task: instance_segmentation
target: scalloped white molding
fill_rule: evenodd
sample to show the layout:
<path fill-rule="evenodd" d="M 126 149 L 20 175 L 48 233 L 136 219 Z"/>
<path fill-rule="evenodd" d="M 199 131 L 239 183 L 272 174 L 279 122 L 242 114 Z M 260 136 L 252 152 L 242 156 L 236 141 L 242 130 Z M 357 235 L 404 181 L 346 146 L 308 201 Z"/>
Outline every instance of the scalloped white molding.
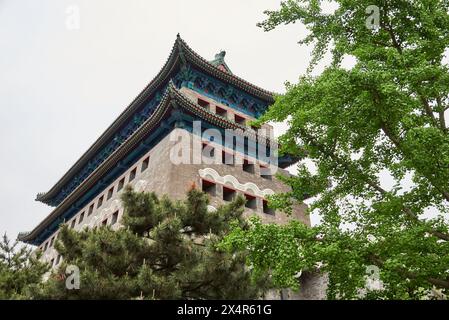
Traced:
<path fill-rule="evenodd" d="M 214 206 L 210 205 L 207 206 L 207 211 L 210 212 L 216 212 L 217 210 Z"/>
<path fill-rule="evenodd" d="M 271 189 L 265 189 L 261 190 L 255 183 L 249 182 L 242 184 L 234 176 L 230 175 L 221 176 L 217 171 L 211 168 L 207 168 L 198 170 L 200 177 L 212 180 L 218 183 L 225 185 L 229 185 L 234 188 L 241 191 L 246 192 L 250 192 L 255 195 L 263 198 L 270 195 L 274 194 L 274 191 Z"/>

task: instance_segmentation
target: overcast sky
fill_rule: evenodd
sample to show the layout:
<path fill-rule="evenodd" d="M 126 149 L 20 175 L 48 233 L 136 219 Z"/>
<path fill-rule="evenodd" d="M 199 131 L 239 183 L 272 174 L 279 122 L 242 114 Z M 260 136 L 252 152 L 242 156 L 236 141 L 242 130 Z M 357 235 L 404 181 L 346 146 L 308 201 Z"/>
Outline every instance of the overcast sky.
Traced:
<path fill-rule="evenodd" d="M 283 92 L 285 80 L 296 82 L 299 75 L 304 74 L 309 60 L 310 49 L 296 44 L 306 30 L 297 24 L 266 33 L 255 25 L 264 19 L 263 10 L 277 8 L 280 0 L 196 0 L 192 1 L 94 0 L 0 0 L 0 129 L 1 167 L 0 196 L 2 207 L 0 219 L 0 232 L 15 238 L 19 231 L 30 231 L 53 209 L 34 200 L 37 193 L 48 191 L 156 74 L 166 61 L 178 32 L 196 52 L 208 60 L 221 50 L 227 50 L 226 61 L 234 73 L 255 84 L 272 91 Z M 78 30 L 70 18 L 79 9 L 80 22 Z"/>

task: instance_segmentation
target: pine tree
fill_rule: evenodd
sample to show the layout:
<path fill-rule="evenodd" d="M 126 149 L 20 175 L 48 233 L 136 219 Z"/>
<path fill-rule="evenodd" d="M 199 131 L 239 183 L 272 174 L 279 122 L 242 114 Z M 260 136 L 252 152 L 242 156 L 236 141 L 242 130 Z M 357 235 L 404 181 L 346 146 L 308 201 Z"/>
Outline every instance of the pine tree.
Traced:
<path fill-rule="evenodd" d="M 48 269 L 48 265 L 39 260 L 41 252 L 37 251 L 33 254 L 30 249 L 24 246 L 18 248 L 19 243 L 15 240 L 12 244 L 5 233 L 0 243 L 0 299 L 21 299 L 25 297 L 30 286 L 36 285 L 40 283 L 44 274 Z"/>
<path fill-rule="evenodd" d="M 250 270 L 245 266 L 246 257 L 243 252 L 228 253 L 218 248 L 218 244 L 228 232 L 232 224 L 245 227 L 245 222 L 242 217 L 244 201 L 241 197 L 227 205 L 221 206 L 215 211 L 208 210 L 208 196 L 193 187 L 188 191 L 186 200 L 180 201 L 173 201 L 166 196 L 160 198 L 153 193 L 136 193 L 128 186 L 121 197 L 125 211 L 122 222 L 123 227 L 115 231 L 105 226 L 92 230 L 76 232 L 63 225 L 55 247 L 64 259 L 59 269 L 37 290 L 33 292 L 35 298 L 67 299 L 251 299 L 260 297 L 268 286 L 267 279 L 258 280 L 256 284 L 252 279 Z M 76 265 L 80 271 L 80 290 L 67 290 L 64 279 L 67 265 Z"/>

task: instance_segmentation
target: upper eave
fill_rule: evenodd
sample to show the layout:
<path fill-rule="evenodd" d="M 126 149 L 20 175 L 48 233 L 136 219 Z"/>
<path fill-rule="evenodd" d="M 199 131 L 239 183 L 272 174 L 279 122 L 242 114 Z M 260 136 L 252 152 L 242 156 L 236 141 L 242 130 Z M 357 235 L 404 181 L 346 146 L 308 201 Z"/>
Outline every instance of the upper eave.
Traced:
<path fill-rule="evenodd" d="M 178 35 L 167 61 L 157 75 L 139 94 L 131 103 L 106 130 L 63 176 L 48 192 L 38 194 L 36 200 L 47 204 L 70 180 L 101 148 L 106 143 L 111 139 L 116 131 L 130 118 L 146 99 L 167 82 L 172 74 L 180 64 L 184 64 L 189 63 L 203 71 L 223 81 L 231 84 L 242 90 L 271 104 L 274 102 L 274 93 L 256 86 L 239 77 L 221 70 L 217 67 L 203 58 L 190 48 L 184 40 Z"/>

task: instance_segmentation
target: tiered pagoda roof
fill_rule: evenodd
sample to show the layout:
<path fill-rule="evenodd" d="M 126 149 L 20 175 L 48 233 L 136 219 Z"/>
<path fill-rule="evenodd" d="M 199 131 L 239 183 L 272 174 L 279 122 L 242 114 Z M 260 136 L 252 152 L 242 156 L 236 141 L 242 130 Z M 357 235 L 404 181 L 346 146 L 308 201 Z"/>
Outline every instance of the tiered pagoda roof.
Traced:
<path fill-rule="evenodd" d="M 224 52 L 217 54 L 214 60 L 210 62 L 197 55 L 178 35 L 167 61 L 158 74 L 68 171 L 48 192 L 39 194 L 36 200 L 57 207 L 32 232 L 19 234 L 19 240 L 36 245 L 41 243 L 58 228 L 61 223 L 69 219 L 112 180 L 130 165 L 139 154 L 147 151 L 173 128 L 175 114 L 183 113 L 204 121 L 212 126 L 225 129 L 238 129 L 245 131 L 246 127 L 211 112 L 194 102 L 180 91 L 183 86 L 211 97 L 256 118 L 261 115 L 274 100 L 273 93 L 258 87 L 234 75 L 224 61 Z"/>
<path fill-rule="evenodd" d="M 225 71 L 220 67 L 224 66 L 229 70 L 225 62 L 223 53 L 218 54 L 214 60 L 209 62 L 200 56 L 189 47 L 178 35 L 169 57 L 161 70 L 158 74 L 142 91 L 108 128 L 68 171 L 48 192 L 38 194 L 36 200 L 51 205 L 57 205 L 59 201 L 52 201 L 55 197 L 83 166 L 87 164 L 114 135 L 129 119 L 133 117 L 140 107 L 155 93 L 167 84 L 183 66 L 192 66 L 241 90 L 258 98 L 267 105 L 261 105 L 262 109 L 273 102 L 273 93 L 258 87 L 234 75 L 229 71 Z M 260 113 L 265 110 L 256 110 Z"/>

